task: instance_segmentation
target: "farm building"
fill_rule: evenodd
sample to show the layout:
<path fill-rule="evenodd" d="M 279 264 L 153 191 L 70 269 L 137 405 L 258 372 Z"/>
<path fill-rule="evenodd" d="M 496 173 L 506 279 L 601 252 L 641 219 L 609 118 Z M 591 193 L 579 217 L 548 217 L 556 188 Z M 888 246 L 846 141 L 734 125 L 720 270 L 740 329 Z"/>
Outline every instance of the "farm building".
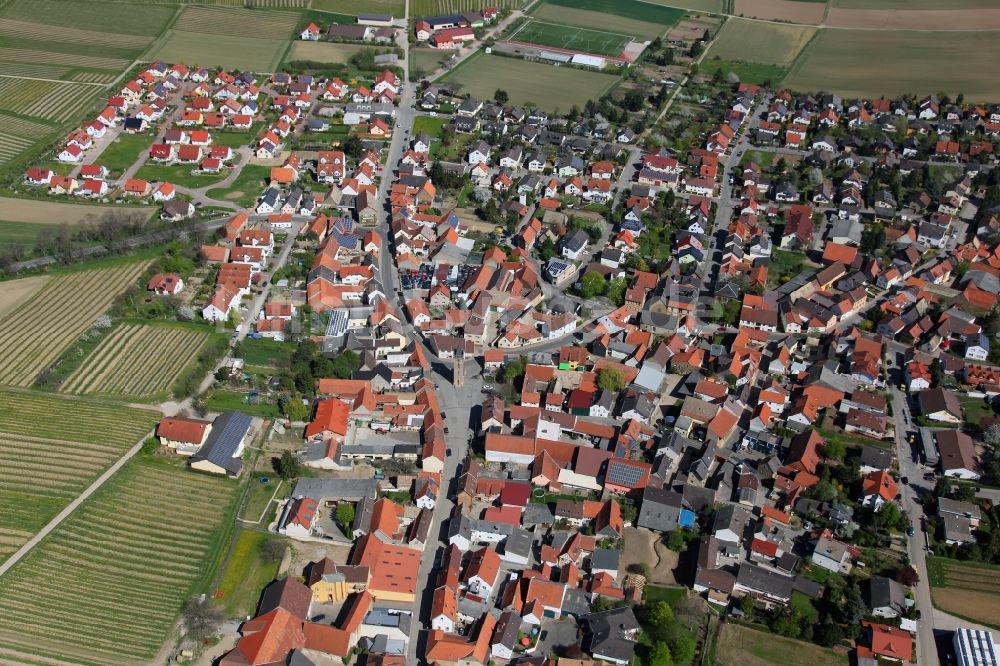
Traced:
<path fill-rule="evenodd" d="M 191 457 L 191 467 L 197 470 L 217 474 L 223 474 L 233 477 L 238 476 L 242 469 L 241 456 L 252 427 L 252 418 L 241 412 L 226 412 L 217 418 L 212 425 L 211 431 L 200 450 Z"/>

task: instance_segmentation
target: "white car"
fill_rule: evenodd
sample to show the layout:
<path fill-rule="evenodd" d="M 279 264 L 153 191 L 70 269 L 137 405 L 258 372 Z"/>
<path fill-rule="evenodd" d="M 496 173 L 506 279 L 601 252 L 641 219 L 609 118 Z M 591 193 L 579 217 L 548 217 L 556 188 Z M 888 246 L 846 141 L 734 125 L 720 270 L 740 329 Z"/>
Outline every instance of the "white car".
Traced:
<path fill-rule="evenodd" d="M 428 114 L 432 117 L 437 117 L 438 115 L 438 113 L 433 111 Z"/>

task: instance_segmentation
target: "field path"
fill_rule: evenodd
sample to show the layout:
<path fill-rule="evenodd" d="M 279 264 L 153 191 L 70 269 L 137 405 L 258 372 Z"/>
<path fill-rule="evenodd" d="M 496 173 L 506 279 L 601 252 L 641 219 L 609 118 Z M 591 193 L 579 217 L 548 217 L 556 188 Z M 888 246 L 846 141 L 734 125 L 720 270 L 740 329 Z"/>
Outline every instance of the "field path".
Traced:
<path fill-rule="evenodd" d="M 141 450 L 146 439 L 154 434 L 156 430 L 151 430 L 141 438 L 87 488 L 29 540 L 0 565 L 0 578 L 26 555 L 60 524 L 67 518 L 87 499 Z"/>

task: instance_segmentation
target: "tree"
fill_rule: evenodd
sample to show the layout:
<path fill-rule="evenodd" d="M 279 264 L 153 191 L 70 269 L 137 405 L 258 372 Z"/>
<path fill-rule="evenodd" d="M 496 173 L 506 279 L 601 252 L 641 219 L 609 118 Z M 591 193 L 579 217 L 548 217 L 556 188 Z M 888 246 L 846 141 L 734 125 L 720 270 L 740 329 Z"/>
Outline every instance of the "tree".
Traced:
<path fill-rule="evenodd" d="M 628 280 L 624 277 L 614 278 L 608 285 L 607 292 L 608 299 L 615 305 L 620 306 L 624 304 L 625 300 L 625 294 L 628 287 Z"/>
<path fill-rule="evenodd" d="M 1000 424 L 996 423 L 987 426 L 982 434 L 984 440 L 987 444 L 994 445 L 1000 444 Z"/>
<path fill-rule="evenodd" d="M 342 502 L 337 507 L 335 514 L 335 520 L 345 535 L 350 535 L 355 516 L 355 510 L 354 505 L 348 502 Z"/>
<path fill-rule="evenodd" d="M 675 619 L 673 611 L 670 605 L 664 601 L 660 601 L 651 609 L 649 621 L 656 633 L 665 632 L 668 627 L 673 623 Z"/>
<path fill-rule="evenodd" d="M 903 513 L 898 504 L 894 502 L 889 502 L 884 505 L 879 513 L 879 523 L 884 527 L 891 530 L 899 531 L 903 529 L 907 522 L 906 518 Z"/>
<path fill-rule="evenodd" d="M 580 291 L 583 297 L 588 298 L 592 298 L 603 295 L 607 290 L 608 285 L 604 277 L 600 273 L 594 272 L 590 272 L 585 275 L 581 281 Z"/>
<path fill-rule="evenodd" d="M 198 597 L 188 599 L 183 612 L 183 620 L 189 637 L 199 643 L 214 635 L 224 618 L 220 612 L 208 601 L 203 602 Z"/>
<path fill-rule="evenodd" d="M 919 574 L 911 565 L 903 568 L 896 574 L 895 579 L 897 582 L 908 587 L 915 587 L 919 582 Z"/>
<path fill-rule="evenodd" d="M 825 443 L 822 449 L 823 456 L 829 459 L 839 460 L 843 460 L 846 454 L 846 447 L 842 442 L 836 441 L 830 441 Z"/>
<path fill-rule="evenodd" d="M 278 539 L 268 539 L 262 543 L 260 547 L 261 551 L 261 555 L 266 562 L 273 563 L 280 562 L 285 553 L 285 546 L 284 542 Z"/>
<path fill-rule="evenodd" d="M 288 480 L 296 478 L 301 475 L 301 464 L 296 455 L 291 450 L 285 450 L 277 460 L 275 470 L 282 479 Z"/>
<path fill-rule="evenodd" d="M 694 659 L 696 648 L 696 643 L 694 638 L 690 632 L 684 627 L 675 622 L 669 629 L 666 641 L 675 664 L 690 664 Z"/>
<path fill-rule="evenodd" d="M 817 639 L 820 644 L 826 647 L 833 647 L 840 644 L 844 637 L 844 633 L 839 625 L 830 621 L 821 624 L 817 634 Z"/>
<path fill-rule="evenodd" d="M 617 368 L 609 366 L 605 366 L 600 369 L 597 374 L 597 384 L 600 389 L 615 392 L 620 392 L 624 387 L 625 381 L 623 371 Z"/>
<path fill-rule="evenodd" d="M 300 396 L 296 395 L 292 395 L 287 398 L 282 400 L 282 406 L 285 416 L 290 420 L 294 422 L 300 422 L 308 419 L 310 412 L 309 406 L 303 402 Z"/>
<path fill-rule="evenodd" d="M 500 89 L 498 88 L 494 94 L 494 101 L 499 104 L 502 105 L 506 104 L 509 100 L 509 96 L 506 90 Z"/>
<path fill-rule="evenodd" d="M 669 666 L 674 663 L 672 657 L 670 650 L 667 644 L 661 641 L 657 641 L 653 646 L 649 652 L 647 662 L 651 666 Z"/>
<path fill-rule="evenodd" d="M 741 610 L 746 618 L 750 618 L 753 614 L 754 609 L 753 598 L 751 595 L 747 594 L 742 597 L 740 605 Z"/>
<path fill-rule="evenodd" d="M 523 357 L 519 357 L 506 363 L 503 369 L 502 376 L 504 383 L 512 384 L 519 378 L 523 376 L 525 372 L 526 364 Z"/>

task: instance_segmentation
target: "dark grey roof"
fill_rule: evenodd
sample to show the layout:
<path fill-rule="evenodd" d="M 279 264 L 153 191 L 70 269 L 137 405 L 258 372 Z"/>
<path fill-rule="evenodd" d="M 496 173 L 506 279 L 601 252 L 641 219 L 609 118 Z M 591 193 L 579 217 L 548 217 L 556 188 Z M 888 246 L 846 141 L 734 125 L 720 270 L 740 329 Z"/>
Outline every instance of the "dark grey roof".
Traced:
<path fill-rule="evenodd" d="M 620 564 L 621 551 L 614 549 L 596 548 L 591 555 L 591 570 L 608 570 L 617 571 Z"/>
<path fill-rule="evenodd" d="M 637 631 L 640 627 L 631 608 L 627 606 L 600 612 L 591 613 L 582 618 L 586 631 L 583 647 L 592 653 L 625 661 L 630 661 L 634 655 L 635 643 L 632 639 L 628 637 L 628 633 Z"/>
<path fill-rule="evenodd" d="M 242 461 L 235 456 L 251 427 L 252 423 L 251 417 L 241 412 L 225 412 L 215 420 L 211 431 L 205 443 L 197 453 L 191 458 L 191 462 L 206 460 L 224 469 L 230 474 L 235 475 L 239 473 L 242 467 Z"/>

